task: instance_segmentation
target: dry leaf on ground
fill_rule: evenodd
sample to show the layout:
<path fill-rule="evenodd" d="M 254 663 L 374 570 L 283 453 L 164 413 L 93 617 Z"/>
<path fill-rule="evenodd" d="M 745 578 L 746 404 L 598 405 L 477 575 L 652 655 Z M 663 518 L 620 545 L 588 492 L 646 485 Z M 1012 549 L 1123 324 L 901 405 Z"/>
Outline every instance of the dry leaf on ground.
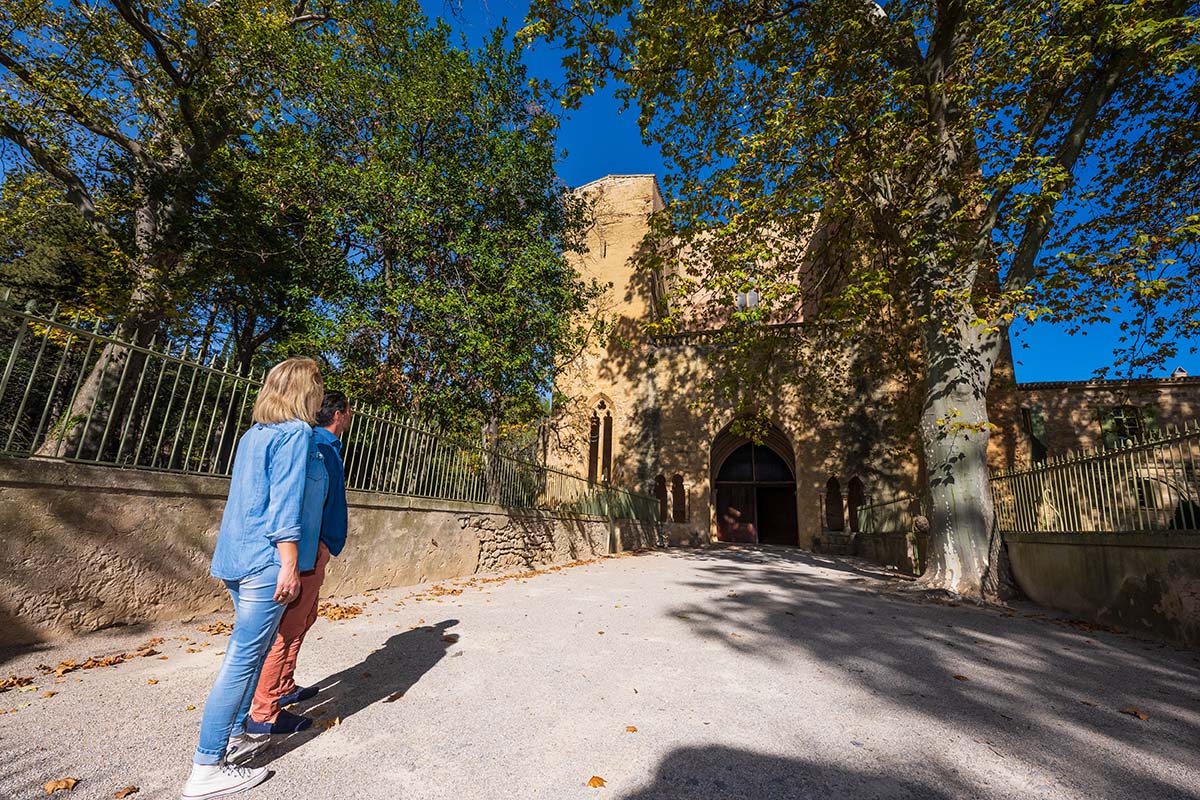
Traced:
<path fill-rule="evenodd" d="M 189 711 L 193 711 L 196 709 L 195 705 L 190 705 L 190 704 L 186 706 L 185 710 Z"/>
<path fill-rule="evenodd" d="M 363 609 L 361 607 L 352 605 L 340 605 L 330 602 L 324 602 L 319 605 L 317 614 L 333 621 L 350 619 L 361 614 Z"/>
<path fill-rule="evenodd" d="M 443 642 L 452 644 L 458 642 L 460 637 L 456 634 L 447 634 L 442 636 L 442 640 Z"/>
<path fill-rule="evenodd" d="M 41 696 L 44 698 L 50 698 L 55 696 L 59 692 L 53 691 L 48 690 L 43 692 Z"/>
<path fill-rule="evenodd" d="M 77 778 L 71 777 L 61 779 L 47 782 L 43 787 L 46 794 L 51 795 L 59 791 L 72 791 L 79 781 Z"/>
<path fill-rule="evenodd" d="M 631 732 L 629 733 L 637 732 L 638 730 L 636 726 L 627 726 L 626 728 L 626 732 Z"/>
<path fill-rule="evenodd" d="M 404 695 L 404 691 L 398 691 L 389 695 L 385 698 L 383 702 L 390 703 L 402 698 Z"/>
<path fill-rule="evenodd" d="M 150 685 L 156 685 L 159 681 L 156 679 L 148 679 L 147 682 Z"/>
<path fill-rule="evenodd" d="M 229 634 L 232 632 L 232 625 L 222 621 L 218 621 L 208 625 L 197 627 L 198 631 L 212 635 Z"/>
<path fill-rule="evenodd" d="M 952 677 L 956 680 L 961 681 L 968 681 L 971 679 L 964 675 L 959 675 L 957 674 Z"/>
<path fill-rule="evenodd" d="M 116 800 L 123 800 L 131 795 L 138 793 L 140 791 L 140 787 L 134 785 L 130 785 L 116 792 L 115 795 Z"/>
<path fill-rule="evenodd" d="M 598 776 L 592 776 L 589 780 L 586 785 L 591 788 L 603 788 L 606 784 L 606 780 Z"/>
<path fill-rule="evenodd" d="M 1149 715 L 1135 706 L 1131 705 L 1120 709 L 1121 713 L 1136 717 L 1140 720 L 1145 721 L 1149 720 Z"/>
<path fill-rule="evenodd" d="M 33 683 L 33 678 L 25 676 L 13 676 L 0 680 L 0 692 L 29 685 Z"/>
<path fill-rule="evenodd" d="M 321 719 L 316 722 L 316 727 L 322 730 L 328 730 L 336 726 L 340 725 L 340 717 L 329 717 L 327 718 Z"/>

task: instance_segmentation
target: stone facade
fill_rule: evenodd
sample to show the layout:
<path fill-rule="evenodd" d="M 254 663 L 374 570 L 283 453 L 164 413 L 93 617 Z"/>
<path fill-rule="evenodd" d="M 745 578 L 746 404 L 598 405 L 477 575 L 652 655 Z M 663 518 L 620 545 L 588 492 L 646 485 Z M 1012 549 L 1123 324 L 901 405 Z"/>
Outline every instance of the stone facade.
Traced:
<path fill-rule="evenodd" d="M 207 574 L 228 488 L 228 479 L 125 470 L 48 461 L 2 459 L 0 471 L 0 646 L 35 642 L 116 625 L 182 618 L 227 608 L 229 600 L 223 585 Z M 381 587 L 411 585 L 478 573 L 528 568 L 656 545 L 655 526 L 587 517 L 514 512 L 498 507 L 358 492 L 349 493 L 349 542 L 340 557 L 330 561 L 323 595 L 347 595 Z"/>
<path fill-rule="evenodd" d="M 664 529 L 672 542 L 699 543 L 716 540 L 719 527 L 730 528 L 730 518 L 718 519 L 718 494 L 731 490 L 715 484 L 725 460 L 749 442 L 729 432 L 734 414 L 700 410 L 699 399 L 714 379 L 714 348 L 701 333 L 651 339 L 645 331 L 672 275 L 653 275 L 633 265 L 648 229 L 650 215 L 665 206 L 653 175 L 608 176 L 579 189 L 592 203 L 596 216 L 585 253 L 576 257 L 581 272 L 609 285 L 600 311 L 611 320 L 611 329 L 559 383 L 559 390 L 570 400 L 557 410 L 558 429 L 550 455 L 554 465 L 649 494 L 659 494 L 671 520 Z M 757 404 L 767 412 L 772 426 L 765 447 L 786 464 L 793 480 L 757 488 L 756 515 L 769 500 L 772 518 L 778 519 L 786 491 L 796 529 L 784 536 L 791 543 L 813 548 L 828 527 L 826 494 L 835 478 L 843 497 L 855 479 L 865 501 L 913 493 L 919 484 L 916 438 L 894 433 L 915 428 L 903 415 L 915 413 L 920 401 L 893 384 L 859 385 L 838 419 L 821 414 L 796 382 L 783 380 L 755 388 Z M 1012 360 L 1007 350 L 996 372 L 994 397 L 988 398 L 992 418 L 1000 427 L 992 439 L 990 457 L 994 468 L 1019 466 L 1024 449 L 1019 410 L 1013 394 Z M 846 370 L 857 376 L 853 361 L 870 355 L 846 353 Z M 694 315 L 698 326 L 713 324 Z M 778 368 L 788 370 L 786 357 Z M 798 351 L 787 358 L 803 359 Z"/>
<path fill-rule="evenodd" d="M 1155 379 L 1025 383 L 1018 385 L 1016 395 L 1024 416 L 1025 458 L 1036 460 L 1114 445 L 1122 440 L 1200 419 L 1200 377 L 1181 377 Z"/>

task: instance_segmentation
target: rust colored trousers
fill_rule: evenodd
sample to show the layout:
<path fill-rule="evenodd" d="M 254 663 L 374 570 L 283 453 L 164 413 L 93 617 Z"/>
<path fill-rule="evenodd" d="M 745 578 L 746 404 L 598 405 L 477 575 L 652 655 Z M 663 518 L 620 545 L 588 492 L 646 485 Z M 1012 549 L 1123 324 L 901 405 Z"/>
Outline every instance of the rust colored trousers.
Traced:
<path fill-rule="evenodd" d="M 273 722 L 278 714 L 278 699 L 296 690 L 294 675 L 298 657 L 304 637 L 317 618 L 319 593 L 330 556 L 329 550 L 321 542 L 313 570 L 300 573 L 301 595 L 286 607 L 271 648 L 265 659 L 251 706 L 250 718 L 257 722 Z"/>

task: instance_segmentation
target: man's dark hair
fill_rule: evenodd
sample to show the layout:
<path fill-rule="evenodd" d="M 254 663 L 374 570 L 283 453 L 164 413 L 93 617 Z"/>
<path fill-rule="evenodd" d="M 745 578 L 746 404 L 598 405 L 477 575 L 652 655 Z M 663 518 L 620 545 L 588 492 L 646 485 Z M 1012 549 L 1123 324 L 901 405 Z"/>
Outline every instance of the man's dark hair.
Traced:
<path fill-rule="evenodd" d="M 333 423 L 334 414 L 339 411 L 344 412 L 348 410 L 348 401 L 346 397 L 342 392 L 332 390 L 325 392 L 321 408 L 316 415 L 316 421 L 318 426 L 325 427 Z"/>

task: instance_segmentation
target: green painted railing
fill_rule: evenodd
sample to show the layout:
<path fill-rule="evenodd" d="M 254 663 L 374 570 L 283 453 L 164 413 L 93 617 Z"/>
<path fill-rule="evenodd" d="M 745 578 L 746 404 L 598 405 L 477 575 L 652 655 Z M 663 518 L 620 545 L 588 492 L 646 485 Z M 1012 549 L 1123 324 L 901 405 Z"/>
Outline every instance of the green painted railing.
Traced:
<path fill-rule="evenodd" d="M 1181 428 L 1168 428 L 1113 449 L 1092 451 L 1055 458 L 1032 468 L 996 474 L 991 481 L 999 529 L 1004 532 L 1081 532 L 1200 531 L 1200 423 L 1190 423 Z"/>
<path fill-rule="evenodd" d="M 918 496 L 902 496 L 887 501 L 870 503 L 859 506 L 857 514 L 861 532 L 871 534 L 891 534 L 895 533 L 908 534 L 913 528 L 913 518 L 924 513 L 923 504 Z"/>
<path fill-rule="evenodd" d="M 238 435 L 249 426 L 254 399 L 264 377 L 261 370 L 238 368 L 228 350 L 197 360 L 188 345 L 178 349 L 152 339 L 142 343 L 120 339 L 103 321 L 87 320 L 80 314 L 61 316 L 56 308 L 45 316 L 12 307 L 0 296 L 0 431 L 0 456 L 41 457 L 133 469 L 229 476 Z M 623 519 L 657 521 L 658 506 L 655 498 L 602 484 L 498 451 L 451 440 L 431 424 L 391 411 L 356 403 L 353 424 L 345 436 L 343 451 L 349 489 Z"/>

